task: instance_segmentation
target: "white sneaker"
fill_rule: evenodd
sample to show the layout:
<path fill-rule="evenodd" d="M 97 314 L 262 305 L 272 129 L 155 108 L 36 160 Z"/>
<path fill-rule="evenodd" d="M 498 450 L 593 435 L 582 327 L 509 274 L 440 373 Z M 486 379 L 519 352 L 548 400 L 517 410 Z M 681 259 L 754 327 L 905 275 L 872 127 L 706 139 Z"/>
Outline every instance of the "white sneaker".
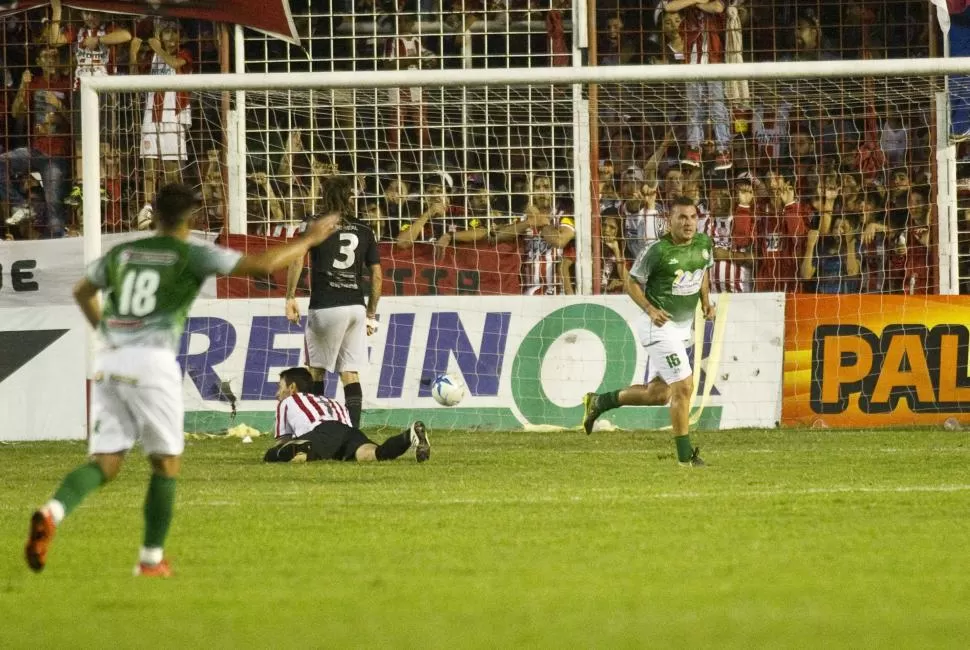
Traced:
<path fill-rule="evenodd" d="M 31 208 L 27 206 L 20 207 L 13 210 L 10 217 L 6 219 L 6 224 L 10 226 L 15 226 L 28 219 L 33 219 L 34 214 Z"/>
<path fill-rule="evenodd" d="M 141 231 L 150 229 L 152 227 L 153 213 L 153 207 L 149 204 L 145 204 L 138 214 L 137 219 L 137 229 Z"/>

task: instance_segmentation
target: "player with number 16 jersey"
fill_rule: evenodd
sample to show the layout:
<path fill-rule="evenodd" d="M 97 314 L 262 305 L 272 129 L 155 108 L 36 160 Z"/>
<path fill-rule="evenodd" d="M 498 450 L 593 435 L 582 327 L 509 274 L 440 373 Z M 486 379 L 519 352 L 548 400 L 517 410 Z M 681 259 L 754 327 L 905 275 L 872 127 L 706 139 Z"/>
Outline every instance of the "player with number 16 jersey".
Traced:
<path fill-rule="evenodd" d="M 626 293 L 643 312 L 638 327 L 640 341 L 650 361 L 651 373 L 646 385 L 637 384 L 602 394 L 589 393 L 584 398 L 584 428 L 589 435 L 600 415 L 622 406 L 670 405 L 671 423 L 679 462 L 684 466 L 696 467 L 704 465 L 688 434 L 691 397 L 693 393 L 693 375 L 686 347 L 690 338 L 695 311 L 700 303 L 704 317 L 712 321 L 715 312 L 710 300 L 710 269 L 713 265 L 713 242 L 709 236 L 697 231 L 698 211 L 692 199 L 680 196 L 674 202 L 669 219 L 669 233 L 646 245 L 635 261 L 626 281 Z"/>
<path fill-rule="evenodd" d="M 323 395 L 323 371 L 339 373 L 344 390 L 344 401 L 350 413 L 353 426 L 359 428 L 362 406 L 362 395 L 359 373 L 367 364 L 366 337 L 377 331 L 376 309 L 381 295 L 382 274 L 376 239 L 370 227 L 355 217 L 353 187 L 346 178 L 332 177 L 325 182 L 322 189 L 325 213 L 340 213 L 344 217 L 335 236 L 310 250 L 311 285 L 309 311 L 305 331 L 307 362 L 314 379 L 314 392 Z M 291 322 L 298 323 L 301 314 L 294 295 L 303 267 L 302 260 L 290 266 L 287 284 L 286 315 Z M 365 307 L 364 286 L 366 274 L 370 276 L 370 294 Z"/>

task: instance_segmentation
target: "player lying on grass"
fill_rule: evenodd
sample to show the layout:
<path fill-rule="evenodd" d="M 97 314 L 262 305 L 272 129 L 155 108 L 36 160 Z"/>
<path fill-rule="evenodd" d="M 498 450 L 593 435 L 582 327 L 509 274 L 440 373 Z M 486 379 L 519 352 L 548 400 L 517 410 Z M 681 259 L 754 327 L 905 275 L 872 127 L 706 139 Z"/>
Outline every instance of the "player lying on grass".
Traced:
<path fill-rule="evenodd" d="M 93 491 L 117 476 L 127 452 L 139 441 L 153 466 L 144 506 L 145 529 L 136 575 L 169 576 L 171 571 L 163 555 L 163 547 L 173 514 L 176 480 L 184 447 L 182 375 L 176 356 L 186 316 L 206 278 L 219 274 L 264 276 L 302 258 L 310 247 L 327 239 L 338 228 L 339 216 L 329 215 L 312 224 L 306 237 L 252 256 L 189 240 L 191 221 L 199 205 L 192 187 L 173 183 L 158 190 L 153 218 L 158 233 L 151 237 L 119 245 L 88 267 L 85 277 L 74 287 L 75 298 L 88 321 L 101 335 L 106 346 L 97 356 L 91 395 L 92 429 L 89 445 L 90 461 L 67 475 L 51 499 L 32 515 L 25 553 L 27 564 L 35 571 L 43 570 L 55 528 Z M 98 293 L 103 292 L 104 304 L 100 304 Z"/>
<path fill-rule="evenodd" d="M 688 466 L 704 466 L 698 448 L 692 448 L 688 431 L 690 403 L 693 390 L 693 375 L 687 355 L 686 342 L 690 340 L 694 314 L 699 299 L 706 319 L 714 319 L 715 310 L 709 299 L 710 285 L 709 270 L 713 264 L 712 239 L 705 234 L 697 232 L 697 210 L 692 199 L 679 196 L 674 202 L 670 217 L 668 234 L 647 244 L 635 261 L 626 281 L 626 292 L 644 312 L 639 325 L 639 338 L 649 357 L 652 376 L 646 385 L 635 385 L 603 394 L 589 393 L 584 397 L 584 429 L 589 435 L 597 418 L 607 411 L 626 405 L 645 406 L 670 404 L 670 416 L 679 463 Z"/>
<path fill-rule="evenodd" d="M 424 424 L 419 421 L 413 423 L 410 428 L 386 440 L 379 445 L 370 440 L 362 431 L 352 425 L 348 407 L 338 402 L 313 394 L 314 378 L 307 368 L 292 368 L 281 373 L 277 395 L 276 434 L 278 444 L 265 453 L 264 462 L 277 462 L 333 460 L 366 462 L 392 460 L 405 454 L 414 444 L 418 463 L 430 459 L 430 444 Z"/>

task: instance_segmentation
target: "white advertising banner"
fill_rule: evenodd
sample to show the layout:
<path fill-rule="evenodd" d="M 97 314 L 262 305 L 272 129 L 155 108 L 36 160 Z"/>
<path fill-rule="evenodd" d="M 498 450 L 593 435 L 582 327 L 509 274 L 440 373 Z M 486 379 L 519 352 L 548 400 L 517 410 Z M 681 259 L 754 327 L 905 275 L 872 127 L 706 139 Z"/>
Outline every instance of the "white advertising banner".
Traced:
<path fill-rule="evenodd" d="M 3 425 L 0 429 L 0 440 L 39 440 L 84 438 L 86 434 L 86 384 L 85 380 L 87 327 L 79 310 L 72 306 L 36 308 L 0 308 L 0 409 Z"/>
<path fill-rule="evenodd" d="M 83 238 L 64 238 L 55 240 L 0 241 L 0 307 L 35 307 L 55 305 L 73 305 L 72 289 L 84 273 Z M 150 235 L 146 232 L 102 236 L 103 251 L 107 251 L 115 245 Z M 211 279 L 202 289 L 201 296 L 212 298 L 216 297 L 215 280 Z M 215 234 L 194 233 L 193 237 L 199 240 L 214 240 Z"/>
<path fill-rule="evenodd" d="M 381 330 L 369 340 L 370 365 L 362 374 L 366 426 L 397 426 L 419 417 L 438 427 L 507 429 L 578 426 L 582 414 L 581 399 L 587 391 L 604 391 L 646 381 L 649 361 L 635 334 L 639 311 L 626 296 L 570 297 L 458 297 L 385 298 L 380 305 Z M 236 419 L 266 431 L 271 427 L 279 371 L 304 362 L 302 329 L 283 318 L 283 300 L 199 300 L 188 320 L 179 358 L 185 372 L 186 430 L 215 431 L 227 427 L 232 402 L 238 411 Z M 775 427 L 780 417 L 785 295 L 781 294 L 732 295 L 722 309 L 722 325 L 707 324 L 699 338 L 703 341 L 695 413 L 702 428 Z M 626 429 L 653 429 L 670 425 L 665 407 L 624 408 L 608 414 L 611 424 Z M 430 396 L 428 380 L 443 372 L 457 373 L 468 383 L 469 395 L 458 407 L 439 407 Z M 337 377 L 328 376 L 329 394 L 340 395 Z"/>

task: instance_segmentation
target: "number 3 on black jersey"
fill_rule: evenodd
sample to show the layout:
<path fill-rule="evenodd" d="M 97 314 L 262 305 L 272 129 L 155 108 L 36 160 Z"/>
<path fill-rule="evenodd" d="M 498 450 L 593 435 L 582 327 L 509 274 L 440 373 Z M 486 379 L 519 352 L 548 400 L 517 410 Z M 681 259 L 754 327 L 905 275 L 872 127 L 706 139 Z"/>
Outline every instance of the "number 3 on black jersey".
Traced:
<path fill-rule="evenodd" d="M 345 270 L 351 268 L 354 264 L 356 260 L 356 251 L 359 244 L 359 239 L 357 234 L 348 232 L 341 232 L 339 236 L 340 242 L 340 246 L 338 254 L 333 261 L 333 268 L 340 270 Z"/>

